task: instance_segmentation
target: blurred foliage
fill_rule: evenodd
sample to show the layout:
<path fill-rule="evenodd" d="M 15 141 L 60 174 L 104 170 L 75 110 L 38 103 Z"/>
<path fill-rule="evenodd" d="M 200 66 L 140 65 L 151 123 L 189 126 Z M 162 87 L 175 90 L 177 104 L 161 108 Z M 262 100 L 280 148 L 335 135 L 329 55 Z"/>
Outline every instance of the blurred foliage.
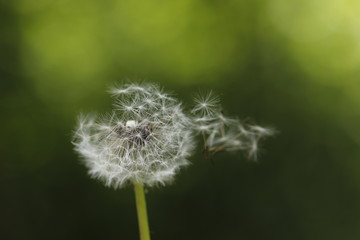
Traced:
<path fill-rule="evenodd" d="M 165 1 L 28 0 L 0 1 L 0 106 L 2 110 L 0 121 L 1 130 L 0 151 L 0 239 L 137 239 L 137 223 L 132 188 L 116 191 L 103 187 L 101 183 L 90 179 L 72 149 L 71 140 L 73 127 L 79 112 L 104 112 L 110 108 L 110 99 L 106 91 L 109 85 L 127 79 L 143 79 L 160 83 L 187 103 L 191 103 L 191 94 L 198 89 L 211 89 L 220 94 L 228 114 L 275 127 L 280 133 L 264 143 L 260 161 L 256 163 L 249 162 L 241 155 L 226 153 L 216 156 L 213 162 L 205 161 L 200 152 L 192 159 L 193 165 L 182 171 L 172 186 L 148 190 L 148 202 L 151 230 L 154 239 L 327 239 L 360 239 L 360 112 L 359 82 L 360 52 L 360 2 L 353 0 L 287 1 L 283 0 Z"/>

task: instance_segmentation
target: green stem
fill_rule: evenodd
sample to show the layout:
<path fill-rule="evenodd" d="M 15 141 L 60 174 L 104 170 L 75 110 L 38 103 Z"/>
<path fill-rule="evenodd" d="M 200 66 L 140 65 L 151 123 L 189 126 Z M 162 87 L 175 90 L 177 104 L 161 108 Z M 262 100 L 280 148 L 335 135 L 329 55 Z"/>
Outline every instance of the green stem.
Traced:
<path fill-rule="evenodd" d="M 139 228 L 140 234 L 140 240 L 150 240 L 150 236 L 148 220 L 147 214 L 146 201 L 145 197 L 144 188 L 142 184 L 140 183 L 134 183 L 135 194 L 137 211 Z"/>

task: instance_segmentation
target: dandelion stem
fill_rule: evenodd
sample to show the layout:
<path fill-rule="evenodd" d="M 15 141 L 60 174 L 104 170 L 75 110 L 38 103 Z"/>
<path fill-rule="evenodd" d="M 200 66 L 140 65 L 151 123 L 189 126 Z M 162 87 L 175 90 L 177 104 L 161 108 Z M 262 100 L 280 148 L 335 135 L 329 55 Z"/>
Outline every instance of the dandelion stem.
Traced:
<path fill-rule="evenodd" d="M 140 240 L 150 240 L 150 236 L 148 220 L 147 214 L 146 201 L 145 197 L 144 188 L 142 184 L 140 183 L 134 183 L 135 194 L 137 211 L 139 228 L 140 236 Z"/>

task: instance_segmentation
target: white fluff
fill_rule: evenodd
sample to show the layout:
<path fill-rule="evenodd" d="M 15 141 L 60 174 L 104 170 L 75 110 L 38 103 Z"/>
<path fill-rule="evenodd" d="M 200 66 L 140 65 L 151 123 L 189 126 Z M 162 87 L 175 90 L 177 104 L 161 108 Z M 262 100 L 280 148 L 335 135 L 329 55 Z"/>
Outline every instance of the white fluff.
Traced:
<path fill-rule="evenodd" d="M 74 141 L 75 149 L 83 159 L 91 177 L 102 180 L 106 186 L 111 186 L 116 189 L 124 186 L 129 183 L 140 183 L 150 186 L 158 184 L 165 184 L 172 181 L 179 169 L 189 163 L 187 159 L 190 155 L 195 145 L 192 132 L 202 135 L 204 142 L 204 150 L 212 155 L 222 151 L 232 151 L 239 150 L 246 151 L 249 157 L 255 159 L 258 151 L 258 141 L 274 132 L 270 129 L 254 125 L 244 125 L 238 119 L 225 117 L 221 110 L 219 98 L 210 93 L 195 98 L 195 105 L 191 112 L 191 117 L 184 114 L 180 102 L 162 91 L 156 84 L 126 84 L 110 90 L 115 100 L 113 112 L 102 118 L 91 116 L 80 116 L 77 128 L 74 135 Z"/>

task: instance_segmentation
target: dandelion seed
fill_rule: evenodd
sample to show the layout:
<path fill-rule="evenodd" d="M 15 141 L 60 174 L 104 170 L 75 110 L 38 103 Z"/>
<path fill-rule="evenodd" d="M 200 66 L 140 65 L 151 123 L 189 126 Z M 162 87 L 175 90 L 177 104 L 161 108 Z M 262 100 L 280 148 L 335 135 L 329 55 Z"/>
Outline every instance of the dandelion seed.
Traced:
<path fill-rule="evenodd" d="M 214 96 L 211 92 L 202 96 L 197 96 L 195 99 L 195 105 L 191 112 L 193 115 L 194 129 L 203 136 L 204 142 L 204 149 L 213 155 L 219 152 L 228 151 L 235 151 L 239 150 L 246 151 L 249 157 L 256 160 L 256 156 L 258 151 L 258 142 L 265 137 L 273 134 L 273 130 L 255 125 L 245 125 L 236 119 L 227 117 L 223 115 L 219 101 L 219 97 Z"/>
<path fill-rule="evenodd" d="M 220 106 L 219 105 L 219 98 L 211 92 L 208 93 L 204 95 L 199 94 L 194 100 L 196 104 L 192 110 L 191 112 L 194 114 L 204 116 L 210 116 L 214 113 L 216 113 Z"/>

